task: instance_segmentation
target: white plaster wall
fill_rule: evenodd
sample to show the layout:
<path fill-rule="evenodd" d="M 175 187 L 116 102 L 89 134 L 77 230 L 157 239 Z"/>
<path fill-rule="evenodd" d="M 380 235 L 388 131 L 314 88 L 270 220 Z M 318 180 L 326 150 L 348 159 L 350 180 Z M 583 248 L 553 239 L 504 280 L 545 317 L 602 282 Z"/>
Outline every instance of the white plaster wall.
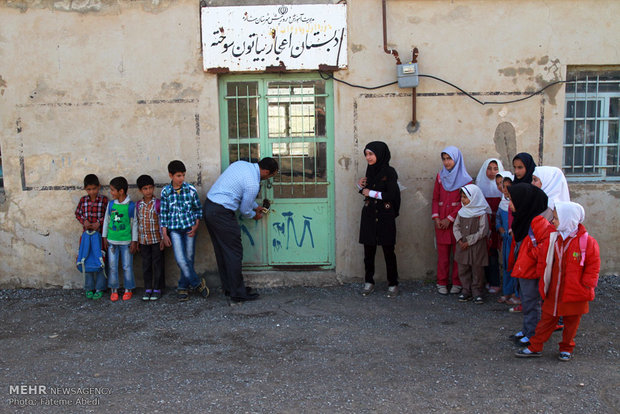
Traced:
<path fill-rule="evenodd" d="M 73 11 L 59 10 L 57 1 L 22 10 L 3 6 L 0 11 L 0 75 L 5 83 L 0 100 L 2 119 L 0 134 L 5 180 L 6 201 L 0 205 L 0 284 L 11 286 L 80 286 L 84 283 L 73 265 L 81 227 L 72 214 L 81 195 L 83 175 L 95 172 L 106 186 L 114 176 L 124 175 L 132 185 L 143 172 L 152 175 L 158 185 L 169 182 L 166 166 L 171 159 L 181 159 L 186 163 L 188 181 L 195 183 L 202 197 L 219 170 L 219 140 L 217 120 L 217 77 L 202 73 L 198 8 L 194 1 L 161 2 L 157 8 L 150 2 L 98 2 L 102 7 L 93 9 L 84 3 L 66 6 Z M 172 254 L 167 251 L 168 283 L 174 286 L 178 273 Z M 199 251 L 196 266 L 203 271 L 214 266 L 213 256 Z M 211 248 L 203 226 L 198 239 L 202 249 Z M 135 201 L 140 198 L 135 187 L 128 192 Z M 134 262 L 134 268 L 140 268 L 139 254 Z"/>
<path fill-rule="evenodd" d="M 167 182 L 166 164 L 178 157 L 188 166 L 188 179 L 197 184 L 202 199 L 220 170 L 217 76 L 201 72 L 199 2 L 195 1 L 49 1 L 0 3 L 0 141 L 5 178 L 5 194 L 0 196 L 0 286 L 82 286 L 82 281 L 73 264 L 80 228 L 73 216 L 85 173 L 95 172 L 106 185 L 115 175 L 125 175 L 132 184 L 141 173 L 150 173 L 160 185 Z M 363 279 L 362 248 L 357 242 L 361 200 L 353 184 L 366 171 L 361 149 L 371 140 L 383 139 L 390 145 L 404 191 L 397 246 L 401 279 L 434 279 L 435 259 L 430 209 L 433 180 L 440 167 L 440 150 L 450 144 L 462 148 L 470 175 L 475 176 L 485 158 L 496 155 L 507 161 L 514 153 L 494 138 L 499 123 L 512 123 L 517 137 L 510 148 L 543 157 L 545 164 L 560 165 L 563 128 L 564 87 L 552 87 L 544 94 L 516 104 L 483 107 L 435 80 L 421 78 L 417 93 L 419 131 L 410 135 L 405 129 L 411 118 L 411 91 L 392 86 L 370 92 L 335 84 L 336 278 L 344 282 Z M 616 65 L 620 62 L 616 16 L 620 15 L 620 3 L 613 0 L 559 1 L 388 0 L 388 42 L 407 62 L 413 47 L 419 47 L 419 72 L 444 78 L 488 101 L 513 97 L 492 94 L 533 91 L 554 80 L 564 79 L 567 65 Z M 348 0 L 349 69 L 337 72 L 335 76 L 356 84 L 377 85 L 396 80 L 395 60 L 382 47 L 381 2 L 377 0 Z M 574 198 L 586 206 L 590 233 L 600 241 L 604 272 L 618 271 L 620 259 L 614 238 L 620 225 L 605 218 L 618 209 L 619 184 L 571 184 Z M 197 255 L 197 271 L 214 273 L 215 265 L 205 228 L 201 225 Z M 276 274 L 256 276 L 263 282 L 291 283 L 297 276 Z M 168 283 L 174 285 L 178 274 L 171 253 L 167 256 Z M 382 257 L 377 258 L 378 279 L 383 277 Z M 317 272 L 317 285 L 330 276 Z M 298 282 L 315 283 L 304 274 Z M 132 188 L 129 194 L 136 200 L 139 192 Z M 538 153 L 542 135 L 543 153 Z"/>
<path fill-rule="evenodd" d="M 482 162 L 492 155 L 508 162 L 517 152 L 526 151 L 543 158 L 543 164 L 560 166 L 562 157 L 564 86 L 552 86 L 543 95 L 515 104 L 482 106 L 463 96 L 440 96 L 457 92 L 451 87 L 428 78 L 421 78 L 417 97 L 417 117 L 421 127 L 416 134 L 408 134 L 406 127 L 411 118 L 411 91 L 392 86 L 369 92 L 337 84 L 336 160 L 351 158 L 349 170 L 337 163 L 337 186 L 350 189 L 357 177 L 362 176 L 366 165 L 361 151 L 368 141 L 382 139 L 392 148 L 392 163 L 396 168 L 405 187 L 398 227 L 397 252 L 400 276 L 404 278 L 434 278 L 436 254 L 433 243 L 433 229 L 430 215 L 433 180 L 441 166 L 440 152 L 447 144 L 461 147 L 470 175 L 475 177 Z M 617 40 L 620 33 L 614 17 L 619 15 L 620 3 L 613 1 L 393 1 L 387 1 L 388 47 L 398 51 L 404 63 L 410 60 L 413 47 L 419 48 L 419 72 L 448 80 L 488 101 L 507 100 L 523 96 L 492 96 L 497 93 L 536 91 L 552 81 L 565 79 L 567 65 L 611 65 L 620 63 Z M 349 2 L 349 70 L 338 72 L 336 76 L 352 83 L 373 86 L 394 81 L 396 74 L 395 59 L 383 51 L 382 37 L 381 2 L 372 0 L 354 0 Z M 587 207 L 587 224 L 590 232 L 600 242 L 604 273 L 618 271 L 620 256 L 614 236 L 620 229 L 616 220 L 600 220 L 611 211 L 618 211 L 618 184 L 572 185 L 573 199 Z M 338 268 L 360 279 L 363 275 L 362 248 L 347 241 L 357 240 L 357 226 L 352 224 L 346 212 L 352 212 L 358 224 L 361 201 L 352 189 L 352 196 L 337 199 Z M 503 121 L 514 125 L 516 139 L 510 151 L 494 139 L 496 129 Z M 543 153 L 538 153 L 542 135 Z M 377 272 L 384 272 L 380 264 Z"/>

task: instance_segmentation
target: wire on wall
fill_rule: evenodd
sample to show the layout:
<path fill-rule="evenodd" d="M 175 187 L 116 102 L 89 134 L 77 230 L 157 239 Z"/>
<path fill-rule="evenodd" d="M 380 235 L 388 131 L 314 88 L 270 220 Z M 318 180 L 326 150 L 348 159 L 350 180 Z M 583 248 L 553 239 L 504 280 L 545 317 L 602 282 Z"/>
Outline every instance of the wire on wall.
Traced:
<path fill-rule="evenodd" d="M 475 97 L 473 94 L 469 93 L 456 85 L 448 81 L 432 75 L 419 74 L 418 76 L 429 78 L 442 82 L 454 88 L 481 105 L 494 105 L 515 103 L 529 99 L 543 92 L 548 88 L 557 84 L 565 83 L 569 81 L 563 80 L 555 81 L 547 85 L 539 90 L 521 98 L 505 101 L 483 101 Z M 373 90 L 378 89 L 396 84 L 397 81 L 392 82 L 381 85 L 369 87 L 369 86 L 358 85 L 347 82 L 341 79 L 335 78 L 332 74 L 320 71 L 318 71 L 323 80 L 331 79 L 351 87 L 364 89 L 367 90 Z"/>

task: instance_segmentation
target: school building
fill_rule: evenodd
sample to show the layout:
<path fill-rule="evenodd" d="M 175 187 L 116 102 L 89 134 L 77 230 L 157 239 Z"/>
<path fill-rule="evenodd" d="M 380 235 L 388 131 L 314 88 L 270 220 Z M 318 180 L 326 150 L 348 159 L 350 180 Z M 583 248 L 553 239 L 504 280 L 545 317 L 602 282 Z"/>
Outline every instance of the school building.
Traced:
<path fill-rule="evenodd" d="M 249 285 L 330 284 L 363 280 L 363 248 L 358 242 L 362 198 L 354 185 L 365 172 L 364 144 L 377 139 L 387 142 L 403 189 L 396 250 L 401 280 L 434 279 L 436 266 L 431 201 L 434 178 L 441 167 L 440 151 L 451 144 L 462 149 L 469 174 L 475 177 L 485 158 L 498 156 L 508 168 L 516 152 L 531 152 L 539 165 L 562 166 L 568 178 L 572 199 L 586 207 L 588 231 L 600 242 L 603 273 L 617 272 L 620 266 L 618 243 L 620 184 L 620 56 L 618 51 L 620 4 L 617 0 L 436 0 L 260 1 L 206 0 L 14 0 L 0 1 L 0 287 L 81 287 L 84 283 L 74 264 L 81 228 L 74 215 L 85 174 L 96 173 L 104 185 L 120 174 L 134 184 L 129 193 L 134 201 L 140 198 L 134 182 L 141 173 L 154 176 L 158 193 L 168 181 L 167 164 L 172 159 L 182 159 L 188 168 L 187 179 L 197 187 L 202 200 L 222 170 L 232 161 L 272 156 L 280 162 L 281 174 L 262 185 L 260 197 L 272 200 L 272 211 L 264 221 L 240 220 Z M 200 224 L 195 268 L 217 281 L 215 259 L 206 228 Z M 168 286 L 175 286 L 179 274 L 171 251 L 166 252 Z M 377 281 L 384 280 L 383 258 L 377 253 Z M 140 255 L 133 263 L 140 284 Z"/>

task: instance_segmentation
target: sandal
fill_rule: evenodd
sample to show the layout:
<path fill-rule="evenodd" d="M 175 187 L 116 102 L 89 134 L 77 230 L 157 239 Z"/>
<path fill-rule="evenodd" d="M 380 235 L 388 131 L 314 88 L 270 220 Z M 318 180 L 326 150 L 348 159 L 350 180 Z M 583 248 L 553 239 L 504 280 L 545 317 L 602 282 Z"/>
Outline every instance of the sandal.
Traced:
<path fill-rule="evenodd" d="M 86 291 L 85 295 L 87 299 L 93 299 L 93 291 L 89 291 L 91 290 L 87 291 Z"/>
<path fill-rule="evenodd" d="M 95 300 L 101 299 L 103 295 L 103 293 L 102 291 L 98 291 L 94 293 L 92 299 Z"/>
<path fill-rule="evenodd" d="M 509 304 L 510 305 L 520 305 L 521 303 L 520 299 L 513 297 L 509 297 L 511 298 L 507 299 L 505 303 Z"/>
<path fill-rule="evenodd" d="M 499 303 L 506 303 L 510 298 L 510 296 L 506 295 L 502 295 L 504 296 L 500 296 L 497 301 Z"/>

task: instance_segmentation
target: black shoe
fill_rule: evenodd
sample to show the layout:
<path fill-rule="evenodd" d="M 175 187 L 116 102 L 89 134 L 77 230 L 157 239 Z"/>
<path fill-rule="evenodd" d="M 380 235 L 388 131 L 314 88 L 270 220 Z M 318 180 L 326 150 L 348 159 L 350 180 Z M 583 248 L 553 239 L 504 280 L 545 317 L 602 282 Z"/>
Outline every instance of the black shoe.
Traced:
<path fill-rule="evenodd" d="M 231 297 L 231 301 L 235 303 L 239 303 L 249 301 L 257 300 L 260 296 L 258 293 L 249 293 L 244 297 Z"/>
<path fill-rule="evenodd" d="M 511 335 L 510 334 L 509 339 L 516 342 L 523 338 L 525 335 L 522 334 L 522 332 L 517 332 L 519 333 Z"/>
<path fill-rule="evenodd" d="M 543 353 L 539 352 L 534 352 L 530 351 L 527 347 L 515 353 L 516 358 L 517 357 L 524 358 L 541 357 Z"/>
<path fill-rule="evenodd" d="M 472 300 L 473 299 L 471 295 L 464 294 L 460 294 L 458 297 L 459 302 L 467 302 Z"/>
<path fill-rule="evenodd" d="M 251 287 L 246 287 L 246 292 L 247 294 L 251 294 L 256 293 Z M 231 296 L 230 291 L 226 290 L 223 290 L 224 294 L 226 297 L 230 297 Z"/>
<path fill-rule="evenodd" d="M 177 297 L 179 301 L 187 301 L 189 298 L 189 292 L 186 290 L 179 290 L 177 293 Z"/>

